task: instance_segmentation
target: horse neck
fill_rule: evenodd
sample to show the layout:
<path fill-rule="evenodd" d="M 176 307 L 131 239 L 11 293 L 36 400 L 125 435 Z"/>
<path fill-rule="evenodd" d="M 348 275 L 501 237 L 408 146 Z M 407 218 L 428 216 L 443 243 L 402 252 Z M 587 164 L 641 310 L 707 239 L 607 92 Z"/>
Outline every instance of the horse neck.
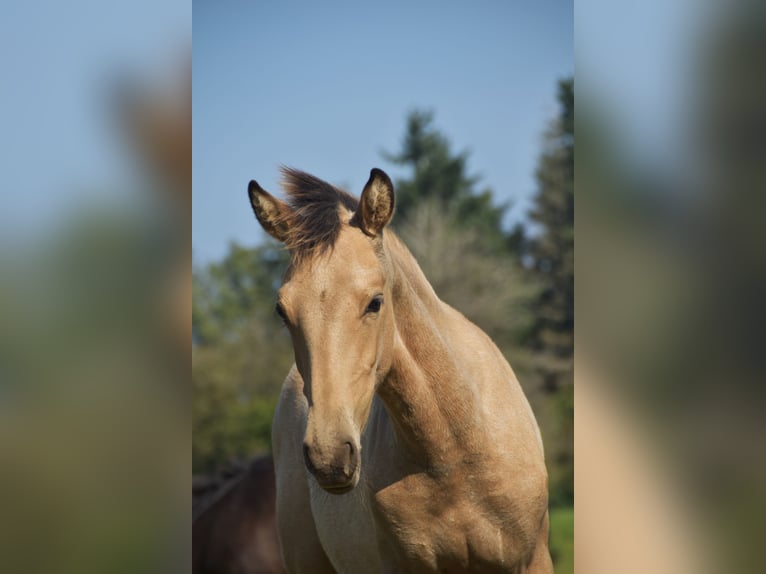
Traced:
<path fill-rule="evenodd" d="M 450 340 L 445 327 L 448 320 L 448 309 L 438 298 L 414 258 L 398 239 L 389 236 L 385 241 L 393 276 L 393 301 L 395 321 L 395 339 L 391 370 L 379 387 L 378 392 L 394 425 L 398 445 L 405 450 L 408 458 L 430 469 L 435 469 L 453 456 L 462 456 L 470 438 L 477 407 L 476 403 L 470 400 L 472 391 L 456 364 L 455 346 L 460 342 Z"/>

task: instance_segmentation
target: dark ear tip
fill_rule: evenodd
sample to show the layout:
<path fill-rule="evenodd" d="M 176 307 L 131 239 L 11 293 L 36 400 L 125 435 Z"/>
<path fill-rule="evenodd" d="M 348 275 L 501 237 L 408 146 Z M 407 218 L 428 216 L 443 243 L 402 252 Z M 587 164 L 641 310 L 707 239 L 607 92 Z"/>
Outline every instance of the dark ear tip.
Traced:
<path fill-rule="evenodd" d="M 263 192 L 263 190 L 260 186 L 255 180 L 251 180 L 248 185 L 248 194 L 251 198 L 252 197 L 257 193 L 259 192 Z"/>
<path fill-rule="evenodd" d="M 374 181 L 376 179 L 380 179 L 384 181 L 388 185 L 392 187 L 391 179 L 389 177 L 384 171 L 378 168 L 372 168 L 370 174 L 370 181 Z"/>

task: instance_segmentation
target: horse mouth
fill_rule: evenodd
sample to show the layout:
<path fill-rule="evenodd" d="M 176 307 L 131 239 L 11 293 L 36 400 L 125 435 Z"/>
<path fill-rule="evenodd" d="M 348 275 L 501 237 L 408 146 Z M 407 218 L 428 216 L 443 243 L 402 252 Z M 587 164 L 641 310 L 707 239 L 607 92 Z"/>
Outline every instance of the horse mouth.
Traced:
<path fill-rule="evenodd" d="M 360 473 L 358 466 L 353 472 L 350 478 L 346 481 L 342 482 L 335 480 L 322 480 L 316 476 L 314 477 L 318 485 L 325 491 L 331 494 L 338 495 L 346 494 L 355 488 L 358 482 Z"/>
<path fill-rule="evenodd" d="M 305 467 L 315 480 L 319 487 L 331 494 L 345 494 L 352 490 L 359 481 L 361 464 L 358 447 L 354 448 L 351 442 L 347 441 L 340 446 L 329 460 L 318 463 L 312 458 L 312 449 L 308 444 L 304 444 L 303 451 Z"/>
<path fill-rule="evenodd" d="M 344 494 L 349 492 L 354 489 L 356 485 L 353 480 L 347 484 L 343 485 L 324 485 L 320 484 L 323 490 L 331 494 L 338 495 Z"/>

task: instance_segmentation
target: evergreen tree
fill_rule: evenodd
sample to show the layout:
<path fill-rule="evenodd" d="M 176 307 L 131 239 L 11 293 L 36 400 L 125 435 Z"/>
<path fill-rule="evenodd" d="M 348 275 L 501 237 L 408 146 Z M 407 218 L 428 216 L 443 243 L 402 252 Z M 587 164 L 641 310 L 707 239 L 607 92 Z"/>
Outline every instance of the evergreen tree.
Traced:
<path fill-rule="evenodd" d="M 546 133 L 543 151 L 539 161 L 536 175 L 538 186 L 530 218 L 539 228 L 539 232 L 529 243 L 529 254 L 533 271 L 543 287 L 533 304 L 537 320 L 531 342 L 533 347 L 540 353 L 540 369 L 546 390 L 555 390 L 561 383 L 571 382 L 572 373 L 574 309 L 574 81 L 569 79 L 560 82 L 558 96 L 560 107 L 559 115 Z"/>
<path fill-rule="evenodd" d="M 469 153 L 465 150 L 456 154 L 452 152 L 448 139 L 433 126 L 433 112 L 414 109 L 407 117 L 405 134 L 400 152 L 396 154 L 383 152 L 384 158 L 398 165 L 405 166 L 411 170 L 411 176 L 396 181 L 397 205 L 396 225 L 400 226 L 406 222 L 418 204 L 432 202 L 437 204 L 460 225 L 481 230 L 484 244 L 490 248 L 501 250 L 512 243 L 502 230 L 502 218 L 509 205 L 493 205 L 492 191 L 487 188 L 476 191 L 480 178 L 468 174 L 467 163 Z"/>
<path fill-rule="evenodd" d="M 526 245 L 530 273 L 537 281 L 539 290 L 531 302 L 535 323 L 528 341 L 534 353 L 531 368 L 535 371 L 542 384 L 543 396 L 536 400 L 541 412 L 540 422 L 545 442 L 549 473 L 551 506 L 570 506 L 573 502 L 573 423 L 574 415 L 573 392 L 574 295 L 574 79 L 560 81 L 558 88 L 559 114 L 547 130 L 536 173 L 537 187 L 533 208 L 529 214 L 535 232 Z"/>

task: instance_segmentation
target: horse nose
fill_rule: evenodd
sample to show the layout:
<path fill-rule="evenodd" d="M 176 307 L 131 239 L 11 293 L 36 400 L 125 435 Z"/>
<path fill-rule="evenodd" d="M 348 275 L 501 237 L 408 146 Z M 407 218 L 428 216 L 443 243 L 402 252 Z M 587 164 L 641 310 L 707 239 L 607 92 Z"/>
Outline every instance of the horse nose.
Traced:
<path fill-rule="evenodd" d="M 317 468 L 314 464 L 312 460 L 312 449 L 308 444 L 304 443 L 303 446 L 303 451 L 304 461 L 307 468 L 312 474 L 315 474 Z"/>
<path fill-rule="evenodd" d="M 305 463 L 308 470 L 315 475 L 323 471 L 330 470 L 337 474 L 342 474 L 347 480 L 352 477 L 357 465 L 357 454 L 352 442 L 346 441 L 336 449 L 326 460 L 322 460 L 323 457 L 318 456 L 316 450 L 312 448 L 310 444 L 306 443 L 303 444 L 303 454 Z"/>
<path fill-rule="evenodd" d="M 324 489 L 346 487 L 353 478 L 359 464 L 359 454 L 352 441 L 345 441 L 326 452 L 315 448 L 307 442 L 303 444 L 303 454 L 306 467 Z"/>

